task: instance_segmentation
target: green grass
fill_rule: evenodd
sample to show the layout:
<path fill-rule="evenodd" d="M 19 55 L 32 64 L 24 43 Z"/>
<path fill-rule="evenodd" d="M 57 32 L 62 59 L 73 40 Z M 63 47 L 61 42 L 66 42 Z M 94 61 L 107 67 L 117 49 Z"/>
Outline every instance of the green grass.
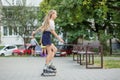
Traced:
<path fill-rule="evenodd" d="M 109 68 L 107 69 L 114 68 L 120 68 L 120 60 L 104 60 L 103 63 L 103 68 Z M 100 61 L 96 60 L 95 61 L 95 65 L 100 65 Z"/>
<path fill-rule="evenodd" d="M 104 56 L 105 57 L 120 57 L 120 52 L 119 54 L 113 53 L 115 54 Z"/>
<path fill-rule="evenodd" d="M 104 63 L 104 67 L 107 68 L 120 68 L 120 60 L 105 60 Z"/>

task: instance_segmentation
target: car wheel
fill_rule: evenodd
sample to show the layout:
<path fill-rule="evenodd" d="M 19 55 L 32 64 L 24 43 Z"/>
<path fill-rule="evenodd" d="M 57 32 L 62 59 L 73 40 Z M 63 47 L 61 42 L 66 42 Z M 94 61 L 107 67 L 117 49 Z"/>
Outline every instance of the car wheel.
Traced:
<path fill-rule="evenodd" d="M 2 52 L 1 56 L 5 56 L 4 52 L 3 54 Z"/>
<path fill-rule="evenodd" d="M 22 51 L 21 53 L 20 51 L 19 55 L 23 55 Z"/>
<path fill-rule="evenodd" d="M 13 56 L 18 56 L 18 53 L 12 53 Z"/>
<path fill-rule="evenodd" d="M 12 53 L 12 56 L 14 56 L 14 53 Z"/>

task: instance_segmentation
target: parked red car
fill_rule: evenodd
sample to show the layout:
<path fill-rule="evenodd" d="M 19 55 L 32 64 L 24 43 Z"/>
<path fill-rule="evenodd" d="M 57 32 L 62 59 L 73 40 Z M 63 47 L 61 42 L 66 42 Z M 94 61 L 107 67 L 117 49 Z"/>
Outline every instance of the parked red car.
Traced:
<path fill-rule="evenodd" d="M 31 46 L 30 44 L 26 44 L 25 46 L 23 45 L 18 47 L 18 49 L 13 50 L 12 54 L 15 55 L 23 55 L 27 54 L 30 55 L 31 53 L 30 45 Z"/>

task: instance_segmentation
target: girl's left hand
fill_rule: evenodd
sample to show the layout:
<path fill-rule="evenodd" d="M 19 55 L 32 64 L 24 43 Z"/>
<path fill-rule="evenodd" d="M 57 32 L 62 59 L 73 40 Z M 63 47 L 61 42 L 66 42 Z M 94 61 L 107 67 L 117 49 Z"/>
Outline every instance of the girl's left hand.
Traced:
<path fill-rule="evenodd" d="M 64 40 L 62 39 L 60 39 L 60 42 L 64 43 Z"/>

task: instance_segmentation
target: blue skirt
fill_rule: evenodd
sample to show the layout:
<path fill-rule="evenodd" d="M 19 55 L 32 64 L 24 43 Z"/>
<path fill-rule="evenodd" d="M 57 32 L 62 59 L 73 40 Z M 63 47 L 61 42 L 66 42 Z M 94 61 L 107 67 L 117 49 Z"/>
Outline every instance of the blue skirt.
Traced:
<path fill-rule="evenodd" d="M 50 31 L 44 31 L 42 37 L 42 42 L 43 46 L 50 45 L 51 45 L 51 35 L 50 37 L 51 33 Z"/>

